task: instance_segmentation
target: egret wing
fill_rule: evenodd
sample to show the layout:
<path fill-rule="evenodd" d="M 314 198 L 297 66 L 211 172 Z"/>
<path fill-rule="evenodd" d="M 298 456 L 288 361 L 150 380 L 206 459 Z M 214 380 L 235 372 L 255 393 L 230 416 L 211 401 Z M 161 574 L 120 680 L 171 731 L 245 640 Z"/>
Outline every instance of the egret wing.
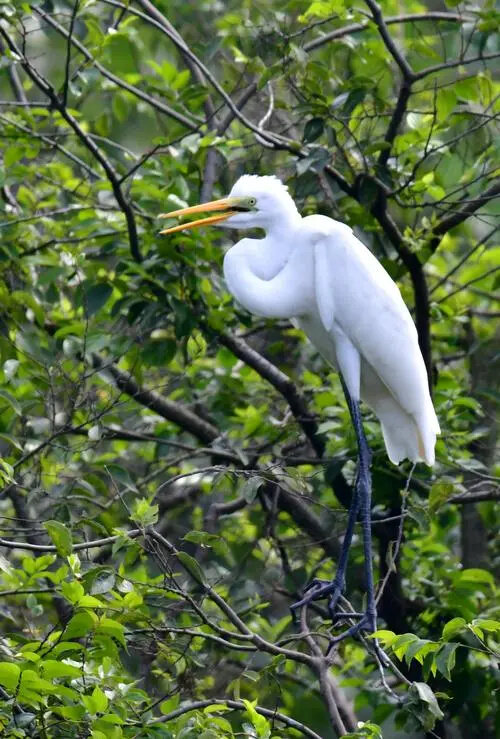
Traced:
<path fill-rule="evenodd" d="M 304 220 L 310 222 L 317 234 L 314 240 L 317 300 L 318 311 L 325 328 L 333 313 L 333 321 L 351 341 L 391 393 L 407 412 L 417 416 L 423 405 L 431 402 L 428 391 L 426 370 L 418 344 L 417 333 L 410 314 L 396 285 L 378 261 L 345 225 L 321 216 L 314 216 Z"/>
<path fill-rule="evenodd" d="M 326 331 L 330 331 L 333 326 L 335 311 L 334 292 L 331 288 L 329 273 L 329 255 L 328 242 L 324 239 L 320 239 L 315 246 L 314 262 L 315 268 L 314 282 L 317 305 L 320 317 L 323 325 Z"/>

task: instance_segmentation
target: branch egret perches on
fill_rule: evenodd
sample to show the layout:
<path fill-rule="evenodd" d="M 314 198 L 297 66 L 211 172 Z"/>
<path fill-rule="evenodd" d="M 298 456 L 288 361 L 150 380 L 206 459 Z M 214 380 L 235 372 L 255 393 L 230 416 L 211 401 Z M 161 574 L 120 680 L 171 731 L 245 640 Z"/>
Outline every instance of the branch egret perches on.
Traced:
<path fill-rule="evenodd" d="M 433 465 L 436 435 L 441 433 L 429 391 L 426 371 L 413 321 L 396 285 L 378 261 L 345 224 L 321 215 L 301 217 L 286 187 L 274 176 L 244 175 L 236 182 L 227 198 L 161 215 L 168 218 L 207 212 L 215 215 L 164 229 L 163 234 L 210 224 L 239 229 L 260 227 L 267 233 L 263 239 L 244 238 L 228 251 L 224 259 L 224 275 L 230 291 L 247 311 L 268 318 L 288 318 L 301 328 L 321 354 L 339 370 L 358 445 L 358 468 L 350 510 L 336 576 L 332 582 L 314 580 L 308 587 L 302 600 L 291 608 L 296 608 L 327 596 L 330 615 L 335 623 L 337 602 L 344 588 L 348 553 L 356 520 L 360 512 L 364 546 L 367 607 L 356 624 L 332 640 L 332 645 L 347 635 L 376 630 L 376 611 L 371 554 L 371 454 L 363 430 L 359 404 L 362 398 L 379 418 L 388 456 L 395 465 L 406 458 Z"/>

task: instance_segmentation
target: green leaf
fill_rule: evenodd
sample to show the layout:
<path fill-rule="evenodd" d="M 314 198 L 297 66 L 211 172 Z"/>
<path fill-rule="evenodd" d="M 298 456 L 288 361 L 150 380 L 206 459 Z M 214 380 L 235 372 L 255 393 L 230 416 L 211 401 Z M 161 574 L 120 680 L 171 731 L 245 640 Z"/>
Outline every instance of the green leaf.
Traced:
<path fill-rule="evenodd" d="M 257 736 L 266 739 L 270 736 L 270 727 L 269 723 L 265 717 L 261 715 L 254 709 L 257 704 L 257 701 L 252 702 L 248 700 L 243 699 L 246 709 L 246 711 L 251 721 L 253 726 L 257 731 Z"/>
<path fill-rule="evenodd" d="M 451 671 L 455 665 L 455 654 L 456 650 L 460 644 L 451 641 L 450 643 L 444 644 L 434 657 L 437 668 L 444 676 L 447 680 L 451 681 Z"/>
<path fill-rule="evenodd" d="M 463 630 L 466 626 L 466 622 L 464 618 L 460 617 L 455 617 L 446 623 L 443 628 L 442 635 L 442 639 L 447 640 L 453 636 L 457 633 Z"/>
<path fill-rule="evenodd" d="M 135 500 L 132 511 L 132 519 L 142 526 L 154 525 L 158 521 L 159 507 L 157 504 L 153 504 L 146 498 L 140 498 L 142 499 Z"/>
<path fill-rule="evenodd" d="M 113 290 L 112 286 L 105 282 L 101 282 L 91 286 L 91 287 L 86 290 L 85 295 L 85 300 L 86 312 L 89 317 L 93 316 L 98 311 L 104 306 L 110 297 Z"/>
<path fill-rule="evenodd" d="M 16 690 L 18 683 L 21 671 L 19 667 L 15 664 L 7 662 L 0 662 L 0 684 L 10 691 Z"/>
<path fill-rule="evenodd" d="M 105 469 L 108 474 L 112 479 L 115 485 L 119 482 L 125 487 L 133 491 L 133 492 L 137 492 L 137 488 L 132 480 L 128 471 L 125 467 L 114 463 L 105 465 Z"/>
<path fill-rule="evenodd" d="M 206 706 L 203 710 L 203 712 L 208 714 L 212 714 L 216 712 L 222 712 L 229 711 L 233 710 L 228 706 L 223 704 L 211 704 L 213 705 Z"/>
<path fill-rule="evenodd" d="M 89 595 L 83 595 L 78 602 L 78 607 L 97 608 L 102 608 L 105 604 L 98 599 L 93 596 Z"/>
<path fill-rule="evenodd" d="M 329 161 L 331 156 L 328 150 L 324 148 L 317 148 L 305 157 L 296 161 L 296 170 L 298 175 L 301 175 L 310 170 L 317 173 L 321 172 Z"/>
<path fill-rule="evenodd" d="M 414 643 L 415 641 L 419 641 L 417 635 L 410 633 L 405 633 L 405 634 L 398 636 L 391 645 L 391 648 L 396 656 L 400 659 L 404 656 L 406 652 L 410 645 Z"/>
<path fill-rule="evenodd" d="M 413 682 L 412 686 L 417 692 L 420 699 L 427 704 L 432 714 L 438 719 L 442 719 L 444 715 L 438 704 L 435 694 L 427 683 L 419 682 Z"/>
<path fill-rule="evenodd" d="M 478 627 L 485 631 L 497 632 L 500 631 L 500 622 L 495 620 L 489 619 L 477 618 L 472 623 L 473 625 Z"/>
<path fill-rule="evenodd" d="M 309 143 L 314 141 L 321 136 L 324 130 L 324 119 L 316 117 L 309 120 L 306 124 L 304 129 L 303 140 L 304 143 Z"/>
<path fill-rule="evenodd" d="M 18 402 L 11 394 L 4 390 L 0 389 L 0 398 L 4 400 L 14 411 L 18 416 L 22 415 L 22 409 Z"/>
<path fill-rule="evenodd" d="M 468 569 L 464 569 L 460 574 L 460 582 L 485 583 L 494 587 L 495 583 L 495 580 L 492 574 L 488 571 L 483 569 L 475 568 Z"/>
<path fill-rule="evenodd" d="M 62 717 L 70 721 L 78 722 L 84 717 L 85 713 L 85 708 L 79 704 L 74 706 L 51 706 L 51 710 Z"/>
<path fill-rule="evenodd" d="M 396 634 L 394 632 L 387 630 L 378 630 L 371 634 L 369 638 L 373 639 L 377 639 L 382 642 L 383 646 L 391 646 L 393 642 L 394 642 L 396 638 Z"/>
<path fill-rule="evenodd" d="M 82 670 L 61 661 L 53 660 L 44 660 L 39 662 L 38 667 L 43 677 L 49 679 L 62 677 L 79 678 L 82 674 Z"/>
<path fill-rule="evenodd" d="M 96 569 L 89 578 L 89 573 L 86 573 L 85 580 L 86 587 L 87 587 L 92 595 L 97 595 L 106 593 L 115 587 L 116 575 L 110 568 L 104 568 L 102 569 Z"/>
<path fill-rule="evenodd" d="M 265 481 L 262 477 L 258 476 L 253 476 L 245 480 L 241 488 L 241 494 L 246 501 L 250 504 L 254 501 L 260 488 Z"/>
<path fill-rule="evenodd" d="M 2 440 L 11 445 L 17 450 L 22 452 L 23 448 L 19 442 L 13 437 L 8 434 L 4 433 L 0 433 L 0 440 Z"/>
<path fill-rule="evenodd" d="M 220 536 L 203 531 L 191 531 L 186 534 L 183 538 L 183 540 L 192 542 L 199 545 L 210 547 L 215 543 L 220 542 L 221 538 Z"/>
<path fill-rule="evenodd" d="M 80 583 L 75 581 L 69 582 L 63 582 L 61 585 L 61 591 L 63 595 L 67 600 L 73 604 L 77 605 L 84 594 L 84 588 Z"/>
<path fill-rule="evenodd" d="M 450 482 L 439 481 L 432 485 L 429 495 L 429 510 L 431 514 L 438 510 L 453 494 L 455 489 L 454 484 Z"/>
<path fill-rule="evenodd" d="M 26 669 L 21 673 L 20 688 L 20 695 L 25 688 L 31 691 L 36 691 L 41 694 L 45 693 L 50 694 L 57 692 L 59 686 L 56 686 L 47 680 L 39 677 L 37 673 L 30 669 Z"/>
<path fill-rule="evenodd" d="M 117 621 L 103 616 L 99 621 L 96 627 L 96 632 L 101 633 L 114 638 L 124 647 L 126 643 L 125 636 L 125 630 L 123 625 Z"/>
<path fill-rule="evenodd" d="M 23 146 L 14 145 L 7 148 L 4 153 L 3 158 L 3 162 L 5 167 L 9 167 L 21 160 L 25 156 Z"/>
<path fill-rule="evenodd" d="M 110 58 L 110 64 L 113 70 L 119 75 L 134 73 L 137 69 L 135 61 L 135 52 L 134 47 L 125 33 L 115 33 L 107 36 L 105 44 Z"/>
<path fill-rule="evenodd" d="M 446 120 L 455 107 L 457 100 L 455 91 L 449 87 L 445 87 L 438 90 L 436 100 L 436 104 L 437 118 L 438 122 L 442 122 Z"/>
<path fill-rule="evenodd" d="M 163 340 L 149 341 L 144 347 L 141 353 L 142 359 L 146 365 L 154 367 L 162 367 L 168 365 L 176 355 L 177 347 L 177 342 L 173 339 L 165 339 Z"/>
<path fill-rule="evenodd" d="M 358 88 L 350 91 L 345 102 L 343 106 L 343 111 L 346 115 L 350 115 L 354 110 L 358 104 L 362 102 L 366 96 L 367 92 L 366 88 Z"/>
<path fill-rule="evenodd" d="M 164 701 L 160 705 L 160 711 L 163 715 L 167 715 L 173 711 L 178 707 L 180 700 L 180 693 L 175 693 L 172 697 Z"/>
<path fill-rule="evenodd" d="M 92 697 L 94 704 L 97 708 L 97 712 L 104 713 L 108 706 L 108 698 L 100 688 L 97 685 L 92 692 Z"/>
<path fill-rule="evenodd" d="M 91 631 L 92 631 L 95 625 L 95 621 L 91 614 L 86 611 L 82 611 L 73 616 L 65 627 L 64 634 L 65 639 L 76 639 L 84 637 Z"/>
<path fill-rule="evenodd" d="M 71 532 L 65 525 L 58 521 L 54 520 L 44 521 L 44 527 L 46 530 L 57 550 L 59 555 L 63 557 L 67 557 L 71 554 L 73 545 Z"/>
<path fill-rule="evenodd" d="M 181 551 L 177 552 L 178 559 L 184 567 L 192 576 L 197 582 L 203 583 L 205 578 L 202 570 L 200 566 L 196 560 L 185 552 Z"/>

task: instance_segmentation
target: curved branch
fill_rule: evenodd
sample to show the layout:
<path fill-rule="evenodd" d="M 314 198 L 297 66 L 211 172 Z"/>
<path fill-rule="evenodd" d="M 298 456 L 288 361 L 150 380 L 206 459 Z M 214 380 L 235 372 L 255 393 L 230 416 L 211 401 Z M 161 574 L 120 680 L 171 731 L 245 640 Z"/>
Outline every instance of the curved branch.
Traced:
<path fill-rule="evenodd" d="M 147 103 L 159 111 L 176 120 L 187 128 L 194 132 L 199 130 L 200 122 L 192 121 L 187 117 L 136 87 L 126 82 L 115 75 L 98 62 L 83 44 L 76 38 L 70 35 L 68 31 L 37 5 L 38 6 L 30 6 L 33 12 L 37 13 L 45 22 L 53 28 L 76 47 L 89 62 L 106 78 L 121 88 Z"/>
<path fill-rule="evenodd" d="M 432 11 L 430 12 L 391 16 L 385 17 L 385 24 L 389 25 L 403 23 L 438 21 L 444 21 L 462 23 L 470 22 L 473 18 L 456 13 L 436 12 Z M 370 25 L 370 21 L 364 21 L 337 29 L 323 35 L 319 38 L 305 44 L 303 48 L 306 52 L 310 52 L 330 42 L 348 35 L 365 30 Z"/>
<path fill-rule="evenodd" d="M 125 196 L 119 184 L 119 177 L 111 163 L 93 141 L 82 128 L 74 117 L 60 100 L 52 85 L 35 69 L 7 33 L 4 28 L 0 27 L 0 32 L 6 41 L 10 49 L 18 55 L 22 66 L 26 73 L 34 83 L 49 99 L 52 107 L 57 110 L 75 132 L 78 137 L 103 168 L 110 184 L 115 198 L 126 219 L 131 253 L 135 261 L 139 262 L 142 260 L 139 248 L 139 243 L 136 223 L 132 206 Z"/>
<path fill-rule="evenodd" d="M 148 724 L 153 726 L 159 723 L 164 723 L 172 720 L 188 712 L 201 709 L 214 704 L 228 707 L 237 710 L 247 710 L 246 705 L 241 701 L 214 698 L 197 701 L 194 701 L 178 708 L 166 715 L 152 720 Z M 257 713 L 271 719 L 277 720 L 289 727 L 297 730 L 311 739 L 322 739 L 319 735 L 304 724 L 285 715 L 275 710 L 268 709 L 260 706 L 254 706 Z"/>
<path fill-rule="evenodd" d="M 227 347 L 232 353 L 251 367 L 264 379 L 268 381 L 287 401 L 292 413 L 304 432 L 318 456 L 322 457 L 325 450 L 325 440 L 318 433 L 318 428 L 314 416 L 309 410 L 305 399 L 290 378 L 273 364 L 246 343 L 243 339 L 225 334 L 219 334 L 219 342 Z"/>
<path fill-rule="evenodd" d="M 125 535 L 132 539 L 136 538 L 144 533 L 142 529 L 133 529 L 123 534 L 107 537 L 92 541 L 77 543 L 72 546 L 72 551 L 78 551 L 105 546 L 113 543 Z M 17 549 L 38 552 L 58 552 L 57 546 L 52 545 L 43 545 L 24 542 L 19 542 L 0 538 L 0 546 L 10 549 Z"/>
<path fill-rule="evenodd" d="M 373 18 L 386 47 L 400 69 L 405 80 L 410 83 L 414 78 L 414 74 L 405 57 L 399 50 L 393 40 L 387 28 L 386 22 L 382 14 L 381 8 L 375 0 L 365 0 L 372 14 Z"/>
<path fill-rule="evenodd" d="M 450 215 L 443 218 L 433 229 L 434 238 L 431 243 L 431 247 L 435 250 L 446 233 L 460 224 L 472 215 L 482 206 L 488 203 L 500 195 L 500 177 L 493 182 L 493 183 L 483 194 L 478 197 L 471 200 L 468 199 L 461 209 L 456 210 Z M 453 206 L 460 206 L 461 200 Z"/>
<path fill-rule="evenodd" d="M 98 355 L 94 353 L 91 358 L 95 367 L 111 375 L 117 387 L 142 405 L 152 410 L 165 419 L 177 424 L 203 442 L 209 444 L 215 440 L 219 435 L 218 429 L 182 405 L 168 399 L 151 390 L 145 389 L 138 384 L 130 374 L 118 368 L 112 363 L 108 364 Z"/>

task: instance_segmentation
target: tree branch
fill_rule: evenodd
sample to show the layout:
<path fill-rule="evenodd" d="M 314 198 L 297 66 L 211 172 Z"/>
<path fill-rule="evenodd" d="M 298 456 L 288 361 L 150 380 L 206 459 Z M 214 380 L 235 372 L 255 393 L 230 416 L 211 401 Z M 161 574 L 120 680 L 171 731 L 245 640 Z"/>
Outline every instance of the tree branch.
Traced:
<path fill-rule="evenodd" d="M 241 701 L 213 698 L 204 700 L 194 701 L 178 708 L 168 714 L 157 719 L 150 719 L 149 725 L 153 726 L 159 723 L 164 723 L 172 720 L 191 711 L 201 709 L 207 706 L 217 704 L 222 706 L 226 706 L 235 710 L 247 710 L 245 704 Z M 322 739 L 319 735 L 304 724 L 289 717 L 273 709 L 269 709 L 256 705 L 255 709 L 258 713 L 268 718 L 278 720 L 287 726 L 300 732 L 311 739 Z"/>
<path fill-rule="evenodd" d="M 39 6 L 31 6 L 33 12 L 38 14 L 44 21 L 74 45 L 91 64 L 106 78 L 121 88 L 147 103 L 160 112 L 163 113 L 176 120 L 190 130 L 194 132 L 198 131 L 200 126 L 201 121 L 193 121 L 161 101 L 154 98 L 135 86 L 128 83 L 115 75 L 98 62 L 83 44 L 74 36 L 70 36 L 69 32 Z"/>
<path fill-rule="evenodd" d="M 403 77 L 406 82 L 410 82 L 414 79 L 414 75 L 413 71 L 406 60 L 404 56 L 399 50 L 393 40 L 388 30 L 386 22 L 383 17 L 381 9 L 376 0 L 365 0 L 372 14 L 373 18 L 386 47 L 400 69 L 402 73 Z"/>
<path fill-rule="evenodd" d="M 131 253 L 135 261 L 140 262 L 141 258 L 137 230 L 133 208 L 123 193 L 119 183 L 119 178 L 112 165 L 90 137 L 84 131 L 74 117 L 62 103 L 51 85 L 31 64 L 18 48 L 15 43 L 8 35 L 4 28 L 0 27 L 0 32 L 8 44 L 10 49 L 16 53 L 21 60 L 22 67 L 36 85 L 49 99 L 52 105 L 62 116 L 75 132 L 78 137 L 103 168 L 113 191 L 114 196 L 126 219 Z"/>
<path fill-rule="evenodd" d="M 264 379 L 270 383 L 286 400 L 294 416 L 310 442 L 318 457 L 322 457 L 325 450 L 325 440 L 319 435 L 316 421 L 314 415 L 310 413 L 306 401 L 292 380 L 268 360 L 251 347 L 242 339 L 226 334 L 219 334 L 219 342 L 228 348 L 232 353 L 251 367 Z"/>
<path fill-rule="evenodd" d="M 203 442 L 209 444 L 219 437 L 219 431 L 215 426 L 205 421 L 196 414 L 179 404 L 164 397 L 153 391 L 142 388 L 133 378 L 130 374 L 120 369 L 112 363 L 107 363 L 98 355 L 94 353 L 92 359 L 94 367 L 99 369 L 111 376 L 119 390 L 130 396 L 140 404 L 152 410 L 165 419 L 177 424 Z"/>
<path fill-rule="evenodd" d="M 181 36 L 164 15 L 148 0 L 136 0 L 150 16 L 156 20 L 168 30 L 177 35 L 178 39 L 187 47 Z M 207 87 L 204 76 L 186 53 L 181 51 L 181 55 L 196 81 L 204 87 Z M 206 116 L 206 122 L 210 129 L 212 120 L 215 116 L 215 108 L 209 95 L 204 101 L 204 105 Z"/>
<path fill-rule="evenodd" d="M 443 21 L 462 23 L 470 22 L 472 20 L 471 16 L 466 16 L 462 14 L 430 11 L 430 12 L 389 16 L 384 19 L 386 26 L 394 24 L 418 22 Z M 305 52 L 310 52 L 330 42 L 351 34 L 360 32 L 369 27 L 371 21 L 364 21 L 339 28 L 323 35 L 316 39 L 305 44 L 303 48 Z"/>
<path fill-rule="evenodd" d="M 500 53 L 497 52 L 468 58 L 459 58 L 452 61 L 428 67 L 414 74 L 414 81 L 420 80 L 430 75 L 446 69 L 451 69 L 460 66 L 480 62 L 486 62 L 500 57 Z"/>
<path fill-rule="evenodd" d="M 44 545 L 8 540 L 0 538 L 0 546 L 11 549 L 17 549 L 38 552 L 58 552 L 57 546 L 52 545 Z M 73 545 L 72 550 L 77 551 L 105 546 L 113 543 L 125 535 L 122 534 L 91 541 L 78 543 Z M 130 538 L 136 538 L 144 533 L 142 529 L 134 529 L 129 531 L 124 534 Z"/>
<path fill-rule="evenodd" d="M 445 217 L 433 227 L 433 232 L 434 236 L 431 241 L 431 247 L 433 251 L 437 248 L 443 236 L 449 231 L 462 223 L 473 214 L 482 206 L 488 203 L 500 195 L 500 177 L 493 182 L 493 183 L 482 195 L 466 202 L 463 207 L 456 210 L 450 215 Z M 458 201 L 453 207 L 459 206 L 462 201 Z"/>

